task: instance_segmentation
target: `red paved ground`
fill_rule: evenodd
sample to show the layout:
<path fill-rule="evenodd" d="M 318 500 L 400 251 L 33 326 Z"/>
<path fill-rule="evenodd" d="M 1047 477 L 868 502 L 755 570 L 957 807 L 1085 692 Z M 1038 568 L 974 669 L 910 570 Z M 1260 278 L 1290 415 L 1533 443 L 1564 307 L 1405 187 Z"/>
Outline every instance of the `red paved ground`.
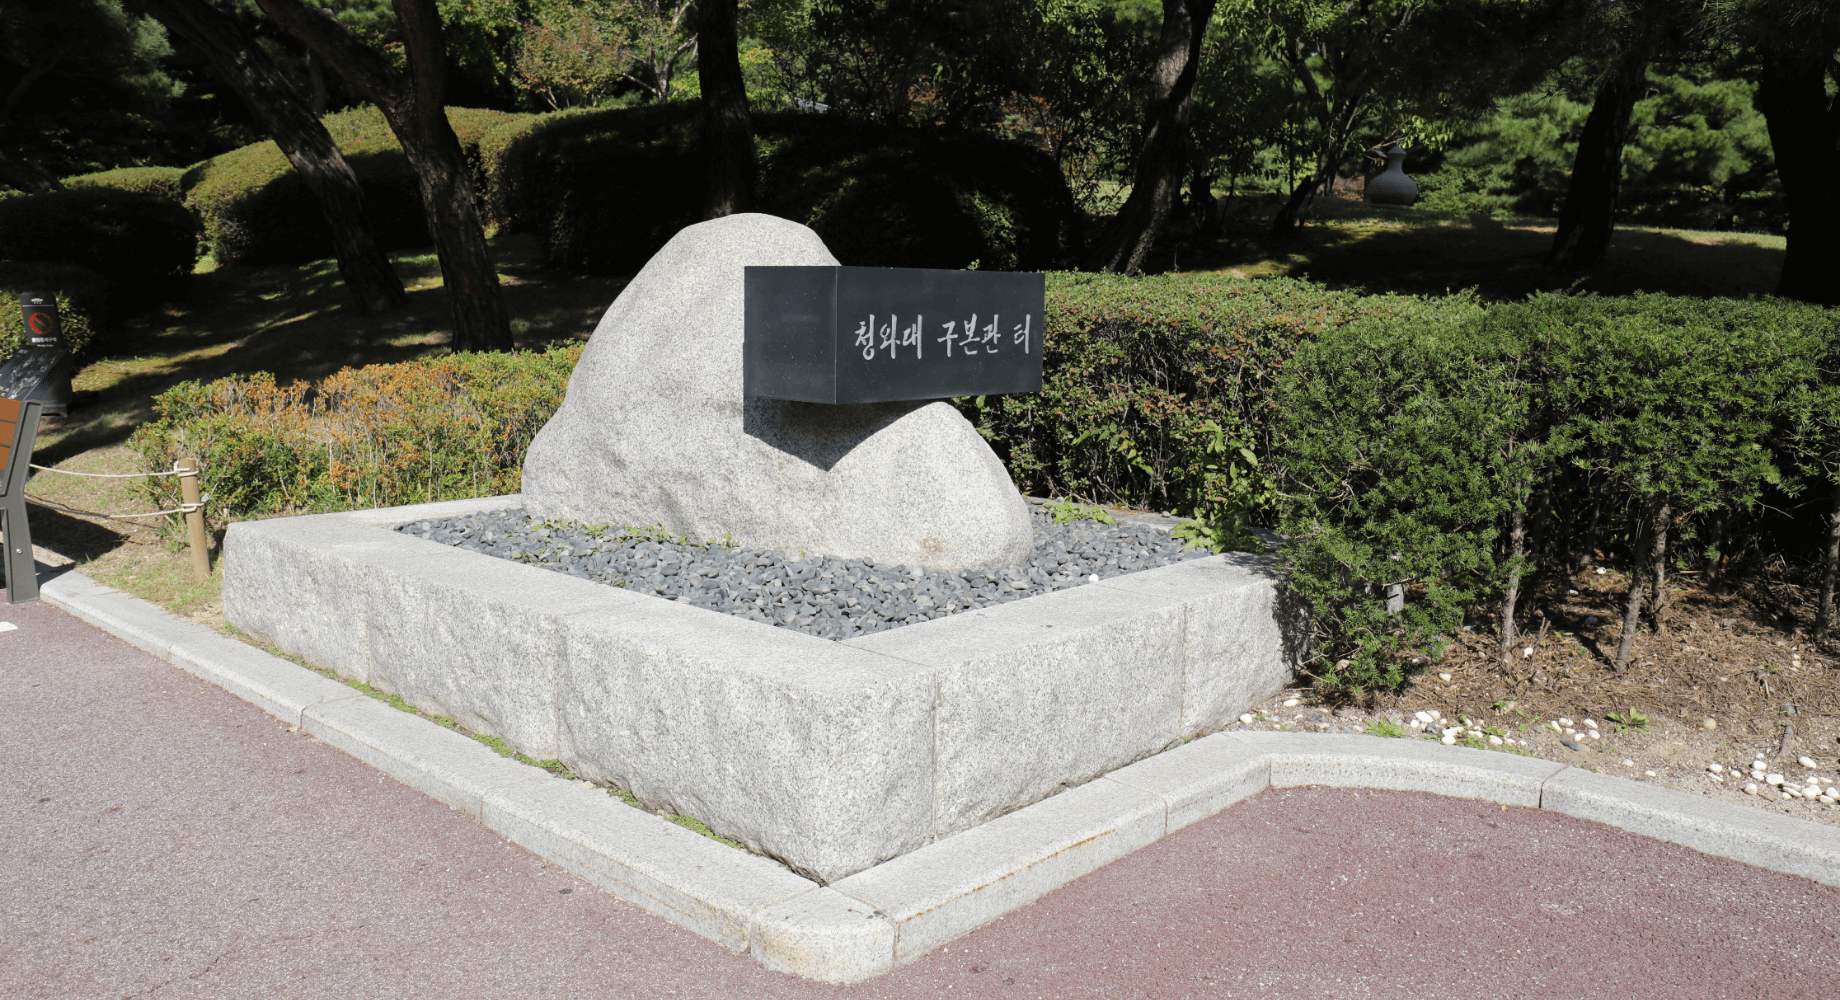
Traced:
<path fill-rule="evenodd" d="M 446 809 L 228 695 L 43 604 L 0 607 L 18 631 L 0 632 L 0 997 L 402 998 L 1189 997 L 1433 998 L 1558 997 L 1834 997 L 1840 994 L 1840 891 L 1555 815 L 1416 794 L 1307 789 L 1267 792 L 1087 877 L 913 965 L 857 987 L 824 986 L 780 975 L 617 901 Z"/>

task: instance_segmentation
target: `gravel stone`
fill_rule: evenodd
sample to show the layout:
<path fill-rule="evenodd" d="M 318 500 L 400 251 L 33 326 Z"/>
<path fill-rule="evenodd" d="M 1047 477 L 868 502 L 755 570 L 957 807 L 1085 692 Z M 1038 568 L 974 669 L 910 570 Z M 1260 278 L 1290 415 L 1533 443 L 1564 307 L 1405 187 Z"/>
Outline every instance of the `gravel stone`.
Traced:
<path fill-rule="evenodd" d="M 396 529 L 410 535 L 837 641 L 1211 555 L 1151 526 L 1078 520 L 1055 525 L 1045 512 L 1030 512 L 1035 547 L 1028 563 L 990 571 L 945 572 L 906 565 L 881 565 L 870 559 L 847 559 L 689 541 L 654 531 L 588 526 L 533 518 L 520 508 L 450 518 L 423 520 Z"/>

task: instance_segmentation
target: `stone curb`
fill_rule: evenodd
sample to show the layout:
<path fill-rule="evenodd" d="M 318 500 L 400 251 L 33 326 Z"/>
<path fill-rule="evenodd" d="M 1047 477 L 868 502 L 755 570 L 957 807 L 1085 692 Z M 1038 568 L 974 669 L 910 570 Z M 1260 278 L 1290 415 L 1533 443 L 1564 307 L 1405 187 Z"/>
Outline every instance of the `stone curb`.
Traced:
<path fill-rule="evenodd" d="M 475 816 L 500 835 L 656 915 L 783 972 L 835 983 L 859 982 L 888 972 L 1124 855 L 1267 788 L 1318 785 L 1410 790 L 1552 810 L 1760 867 L 1840 886 L 1840 830 L 1534 758 L 1419 741 L 1278 732 L 1224 732 L 1191 742 L 822 887 L 763 858 L 728 848 L 588 787 L 509 761 L 488 748 L 425 719 L 391 709 L 338 683 L 67 571 L 40 588 L 46 602 L 159 656 L 455 808 Z"/>

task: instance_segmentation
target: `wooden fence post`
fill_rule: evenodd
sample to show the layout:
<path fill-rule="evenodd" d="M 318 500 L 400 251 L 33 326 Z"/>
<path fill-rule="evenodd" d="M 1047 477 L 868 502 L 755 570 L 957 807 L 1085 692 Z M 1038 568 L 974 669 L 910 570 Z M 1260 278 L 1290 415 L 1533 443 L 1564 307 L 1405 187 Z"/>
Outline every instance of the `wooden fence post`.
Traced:
<path fill-rule="evenodd" d="M 197 460 L 193 458 L 182 458 L 178 462 L 182 500 L 189 509 L 185 515 L 188 530 L 194 578 L 198 583 L 207 580 L 210 574 L 210 563 L 206 540 L 204 516 L 200 507 L 200 491 L 197 474 Z"/>

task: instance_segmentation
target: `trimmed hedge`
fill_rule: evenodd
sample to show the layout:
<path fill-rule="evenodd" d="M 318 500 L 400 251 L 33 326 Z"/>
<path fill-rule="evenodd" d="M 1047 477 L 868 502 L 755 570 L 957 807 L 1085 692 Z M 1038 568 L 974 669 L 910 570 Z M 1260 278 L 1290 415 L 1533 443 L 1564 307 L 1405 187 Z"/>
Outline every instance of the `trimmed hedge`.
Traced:
<path fill-rule="evenodd" d="M 174 167 L 147 166 L 122 168 L 62 178 L 62 183 L 71 188 L 99 187 L 153 194 L 176 201 L 183 201 L 186 168 Z"/>
<path fill-rule="evenodd" d="M 93 271 L 72 265 L 53 263 L 8 263 L 0 263 L 0 363 L 25 342 L 26 334 L 19 305 L 21 296 L 26 293 L 53 293 L 57 301 L 64 340 L 73 355 L 84 356 L 99 342 L 109 317 L 109 286 L 107 281 Z"/>
<path fill-rule="evenodd" d="M 760 169 L 760 210 L 811 225 L 845 264 L 950 268 L 1035 269 L 1050 268 L 1073 241 L 1077 215 L 1059 172 L 1045 155 L 1023 145 L 978 134 L 941 136 L 834 116 L 767 112 L 754 116 Z M 527 115 L 449 107 L 448 115 L 465 149 L 487 221 L 506 231 L 540 233 L 551 264 L 579 270 L 605 272 L 636 269 L 682 227 L 699 221 L 707 164 L 699 144 L 700 108 L 691 102 L 631 108 Z M 326 257 L 332 248 L 317 202 L 271 141 L 221 155 L 185 172 L 185 202 L 201 216 L 208 243 L 219 264 L 297 261 Z M 367 212 L 380 244 L 389 250 L 423 246 L 430 242 L 414 176 L 380 112 L 367 107 L 328 116 L 324 121 L 364 186 Z"/>
<path fill-rule="evenodd" d="M 125 311 L 154 303 L 182 291 L 197 259 L 199 230 L 196 219 L 183 206 L 158 194 L 105 187 L 81 187 L 0 200 L 0 260 L 68 264 L 91 270 L 109 281 L 112 307 Z"/>
<path fill-rule="evenodd" d="M 1006 463 L 1020 486 L 1039 495 L 1072 495 L 1109 503 L 1244 520 L 1272 504 L 1271 483 L 1260 467 L 1270 451 L 1277 385 L 1296 350 L 1326 333 L 1372 317 L 1399 317 L 1414 323 L 1450 325 L 1482 310 L 1468 295 L 1431 300 L 1400 296 L 1362 296 L 1291 279 L 1251 281 L 1219 275 L 1166 275 L 1131 278 L 1082 273 L 1050 273 L 1048 280 L 1042 392 L 958 401 Z"/>
<path fill-rule="evenodd" d="M 1776 300 L 1699 300 L 1649 294 L 1617 299 L 1548 295 L 1488 309 L 1443 326 L 1390 316 L 1327 332 L 1299 349 L 1279 387 L 1272 456 L 1291 589 L 1309 609 L 1323 683 L 1356 688 L 1397 686 L 1406 656 L 1431 655 L 1471 609 L 1483 604 L 1505 619 L 1510 592 L 1533 593 L 1542 573 L 1564 578 L 1596 551 L 1620 552 L 1631 567 L 1618 669 L 1634 643 L 1640 618 L 1664 610 L 1669 567 L 1719 567 L 1721 541 L 1756 513 L 1767 490 L 1793 496 L 1816 484 L 1824 494 L 1840 483 L 1840 434 L 1833 416 L 1840 349 L 1840 312 Z M 1397 616 L 1386 613 L 1387 585 L 1404 586 L 1407 607 Z"/>
<path fill-rule="evenodd" d="M 203 487 L 213 498 L 209 515 L 220 524 L 234 518 L 380 507 L 519 492 L 523 456 L 531 440 L 558 407 L 583 344 L 541 353 L 452 354 L 429 360 L 346 369 L 318 383 L 280 386 L 266 373 L 178 385 L 155 398 L 156 419 L 137 430 L 128 443 L 142 454 L 149 469 L 168 469 L 178 457 L 199 457 Z M 140 480 L 144 497 L 165 509 L 178 501 L 178 486 L 167 478 Z"/>
<path fill-rule="evenodd" d="M 759 167 L 757 210 L 810 225 L 844 264 L 949 268 L 1042 269 L 1055 265 L 1076 221 L 1072 199 L 1051 159 L 1027 146 L 974 133 L 948 135 L 892 128 L 839 116 L 770 111 L 752 116 Z M 493 132 L 480 145 L 489 215 L 505 230 L 541 233 L 551 264 L 605 273 L 639 267 L 678 230 L 700 219 L 707 161 L 699 143 L 700 109 L 687 102 L 598 111 L 567 111 L 534 116 Z"/>
<path fill-rule="evenodd" d="M 224 153 L 186 171 L 183 181 L 185 203 L 201 216 L 208 246 L 219 264 L 295 262 L 329 257 L 334 249 L 316 198 L 272 140 Z M 322 122 L 357 175 L 364 192 L 366 214 L 379 245 L 387 251 L 425 246 L 431 243 L 417 180 L 383 115 L 376 107 L 366 106 L 325 116 Z M 481 109 L 447 108 L 447 116 L 472 164 L 478 165 L 480 141 L 494 130 L 529 116 Z"/>

